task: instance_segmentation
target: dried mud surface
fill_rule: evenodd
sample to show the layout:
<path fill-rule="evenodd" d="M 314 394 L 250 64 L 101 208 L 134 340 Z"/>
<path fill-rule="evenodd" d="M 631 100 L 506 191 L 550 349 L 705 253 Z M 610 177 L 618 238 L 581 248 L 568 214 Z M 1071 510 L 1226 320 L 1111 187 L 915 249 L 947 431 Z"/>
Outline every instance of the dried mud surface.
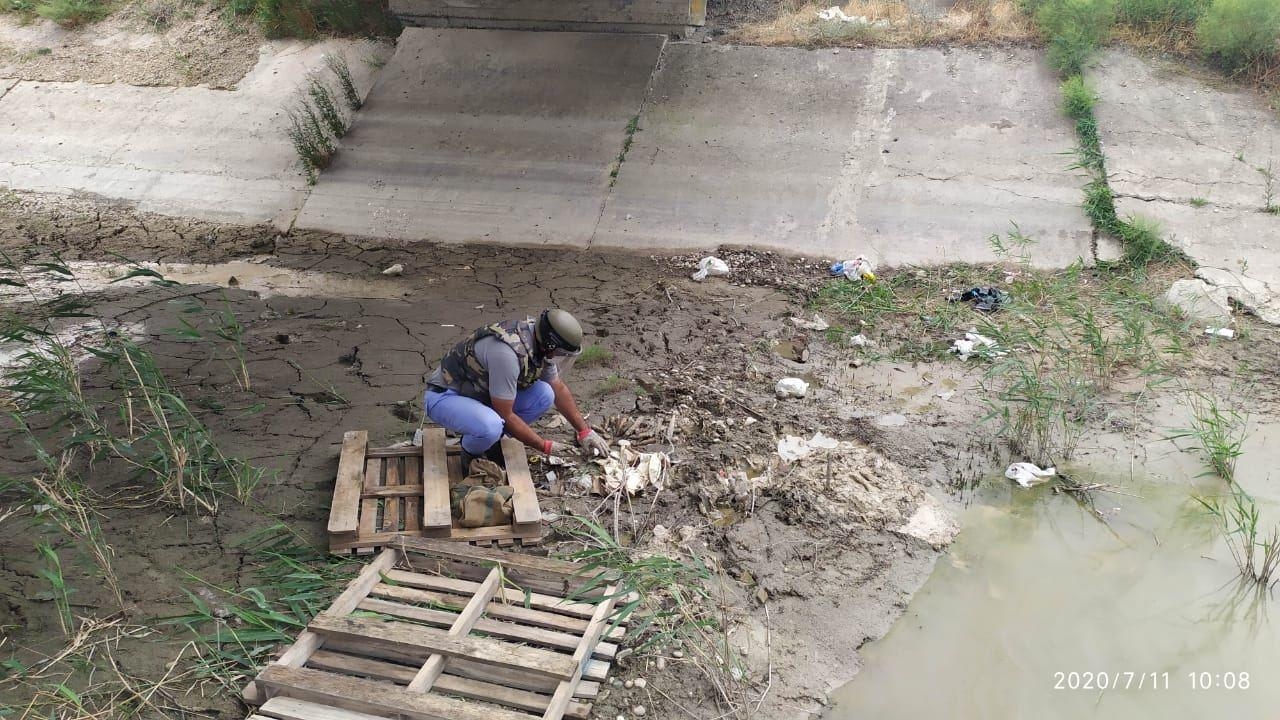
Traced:
<path fill-rule="evenodd" d="M 240 587 L 248 581 L 236 539 L 281 519 L 321 544 L 343 431 L 364 428 L 378 445 L 405 439 L 414 431 L 424 380 L 444 350 L 472 328 L 494 318 L 529 314 L 551 304 L 574 310 L 595 342 L 612 350 L 613 360 L 604 366 L 573 369 L 570 382 L 595 421 L 622 413 L 659 428 L 672 426 L 676 481 L 657 497 L 645 497 L 620 521 L 630 536 L 648 543 L 654 525 L 695 528 L 688 541 L 717 557 L 732 581 L 727 592 L 736 635 L 755 671 L 774 676 L 763 716 L 789 717 L 820 708 L 827 692 L 856 672 L 858 646 L 886 631 L 933 564 L 934 549 L 892 531 L 887 518 L 828 518 L 786 477 L 747 500 L 723 476 L 773 458 L 779 436 L 824 431 L 910 469 L 905 503 L 948 478 L 942 456 L 955 456 L 966 440 L 946 427 L 961 406 L 919 408 L 920 426 L 881 430 L 867 419 L 905 409 L 891 388 L 856 388 L 880 371 L 850 367 L 849 358 L 806 336 L 814 355 L 805 367 L 774 354 L 773 341 L 797 334 L 788 318 L 802 311 L 803 290 L 823 280 L 821 265 L 766 254 L 736 257 L 746 269 L 734 281 L 691 282 L 687 260 L 632 255 L 391 244 L 310 233 L 283 236 L 268 228 L 233 228 L 147 216 L 85 198 L 71 203 L 11 193 L 0 199 L 0 248 L 11 255 L 90 260 L 120 259 L 215 262 L 241 256 L 269 254 L 272 265 L 384 283 L 379 270 L 401 262 L 404 299 L 262 296 L 234 287 L 106 288 L 99 306 L 120 323 L 144 323 L 148 346 L 230 452 L 276 472 L 247 508 L 228 501 L 216 518 L 187 517 L 159 507 L 128 507 L 133 483 L 104 467 L 94 475 L 97 490 L 120 499 L 120 507 L 103 507 L 103 529 L 113 546 L 133 619 L 164 617 L 186 610 L 187 571 L 219 586 Z M 20 522 L 0 526 L 1 625 L 16 629 L 16 645 L 35 649 L 57 640 L 55 610 L 42 599 L 29 539 Z M 242 323 L 252 391 L 240 390 L 227 363 L 211 358 L 209 347 L 179 341 L 164 330 L 177 324 L 177 299 L 187 297 L 232 308 Z M 837 378 L 805 400 L 780 401 L 772 393 L 777 377 L 802 372 Z M 176 640 L 161 653 L 145 642 L 117 654 L 137 676 L 163 672 L 177 646 Z M 670 671 L 652 680 L 687 702 L 713 704 L 709 689 Z M 112 604 L 86 577 L 70 578 L 78 613 Z M 643 701 L 659 717 L 666 716 L 662 696 L 617 688 L 601 709 Z M 543 510 L 552 513 L 590 513 L 599 500 L 543 494 Z M 239 717 L 241 710 L 228 698 L 192 696 L 184 700 L 219 717 Z M 0 448 L 8 472 L 21 468 L 30 450 L 9 437 Z M 918 370 L 904 367 L 893 375 L 919 377 Z M 266 407 L 254 415 L 241 412 L 257 402 Z M 850 406 L 849 388 L 861 399 Z"/>
<path fill-rule="evenodd" d="M 153 0 L 125 8 L 100 22 L 76 29 L 64 29 L 42 18 L 26 24 L 14 14 L 0 14 L 0 77 L 49 82 L 120 83 L 143 86 L 206 86 L 219 89 L 231 88 L 258 62 L 258 49 L 265 39 L 251 22 L 227 21 L 218 7 L 182 3 L 171 0 Z"/>

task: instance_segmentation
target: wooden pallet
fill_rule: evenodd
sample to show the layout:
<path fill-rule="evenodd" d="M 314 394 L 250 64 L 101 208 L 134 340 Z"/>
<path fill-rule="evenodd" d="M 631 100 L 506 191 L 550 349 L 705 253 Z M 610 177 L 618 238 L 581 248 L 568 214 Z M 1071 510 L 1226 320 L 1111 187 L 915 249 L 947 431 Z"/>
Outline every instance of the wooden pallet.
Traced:
<path fill-rule="evenodd" d="M 261 706 L 249 717 L 282 720 L 370 720 L 388 718 L 419 720 L 528 720 L 532 718 L 586 720 L 625 632 L 625 624 L 612 621 L 615 605 L 631 598 L 616 598 L 616 576 L 607 571 L 587 572 L 573 563 L 424 538 L 404 537 L 392 540 L 276 661 L 265 667 L 243 693 L 247 702 Z M 593 576 L 602 584 L 582 600 L 567 600 Z"/>
<path fill-rule="evenodd" d="M 476 544 L 523 545 L 539 543 L 543 535 L 542 518 L 523 445 L 510 437 L 501 440 L 508 480 L 513 490 L 513 523 L 501 527 L 463 528 L 454 526 L 450 506 L 449 488 L 463 479 L 460 449 L 446 448 L 443 428 L 425 428 L 422 447 L 369 448 L 367 431 L 349 431 L 344 436 L 328 527 L 331 552 L 368 553 L 400 536 L 433 537 Z"/>

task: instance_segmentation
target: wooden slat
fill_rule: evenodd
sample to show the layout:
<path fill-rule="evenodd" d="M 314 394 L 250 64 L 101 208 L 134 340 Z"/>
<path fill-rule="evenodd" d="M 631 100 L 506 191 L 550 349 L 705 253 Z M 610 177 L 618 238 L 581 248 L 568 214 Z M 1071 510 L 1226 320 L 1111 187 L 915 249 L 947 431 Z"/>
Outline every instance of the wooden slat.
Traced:
<path fill-rule="evenodd" d="M 423 485 L 404 485 L 381 487 L 376 487 L 364 490 L 363 497 L 385 498 L 392 497 L 404 497 L 421 496 L 423 489 Z"/>
<path fill-rule="evenodd" d="M 495 567 L 478 590 L 449 627 L 447 634 L 451 637 L 465 637 L 469 635 L 500 585 L 502 578 L 500 571 Z M 410 690 L 425 692 L 429 690 L 443 671 L 447 657 L 437 654 L 430 657 L 408 686 Z"/>
<path fill-rule="evenodd" d="M 573 698 L 575 686 L 581 678 L 595 645 L 602 636 L 612 614 L 617 592 L 617 586 L 608 586 L 606 594 L 607 598 L 600 603 L 588 629 L 573 656 L 576 666 L 575 674 L 559 686 L 543 716 L 543 720 L 561 720 Z"/>
<path fill-rule="evenodd" d="M 368 433 L 364 431 L 349 431 L 344 434 L 328 527 L 328 533 L 351 533 L 357 530 L 358 507 L 364 466 L 364 457 L 368 442 Z"/>
<path fill-rule="evenodd" d="M 300 699 L 280 696 L 270 699 L 260 708 L 260 712 L 278 720 L 386 720 L 380 717 L 305 701 Z"/>
<path fill-rule="evenodd" d="M 455 578 L 478 582 L 486 576 L 491 564 L 476 564 L 460 561 L 411 555 L 404 564 L 415 570 L 449 578 Z M 530 574 L 524 571 L 509 567 L 504 567 L 504 572 L 510 587 L 562 598 L 568 597 L 574 594 L 573 589 L 583 587 L 564 578 Z M 573 598 L 578 601 L 597 598 L 604 590 L 605 586 L 601 585 L 579 597 Z M 398 546 L 399 540 L 394 539 L 386 544 Z M 471 549 L 484 550 L 488 549 L 471 547 Z"/>
<path fill-rule="evenodd" d="M 367 492 L 361 492 L 365 497 L 361 501 L 358 537 L 362 538 L 373 535 L 378 529 L 378 513 L 380 502 L 378 498 L 368 496 Z M 375 459 L 367 462 L 363 483 L 365 489 L 382 487 L 383 475 L 382 471 L 384 461 Z M 331 550 L 342 546 L 331 539 Z"/>
<path fill-rule="evenodd" d="M 526 599 L 526 593 L 514 588 L 504 588 L 497 596 L 511 603 L 525 604 L 527 598 L 531 607 L 587 619 L 593 616 L 597 607 L 593 604 L 567 601 L 561 597 L 540 593 L 530 593 Z M 409 587 L 468 595 L 473 594 L 478 584 L 470 581 L 411 572 L 395 569 L 385 574 L 389 581 Z"/>
<path fill-rule="evenodd" d="M 485 612 L 488 617 L 580 636 L 587 628 L 590 620 L 540 610 L 531 602 L 528 608 L 524 607 L 523 600 L 508 603 L 496 598 Z M 404 602 L 428 604 L 451 609 L 455 612 L 466 604 L 466 597 L 454 594 L 379 583 L 371 592 L 371 596 Z M 606 636 L 620 641 L 625 631 L 624 627 L 613 627 Z"/>
<path fill-rule="evenodd" d="M 448 539 L 452 541 L 482 541 L 521 538 L 532 540 L 540 540 L 543 534 L 543 528 L 541 523 L 518 525 L 509 525 L 473 528 L 453 528 Z"/>
<path fill-rule="evenodd" d="M 440 676 L 433 687 L 433 691 L 456 695 L 467 698 L 492 702 L 522 710 L 541 713 L 546 709 L 550 699 L 549 695 L 451 675 L 446 668 L 446 673 Z M 320 650 L 312 656 L 309 666 L 319 669 L 352 674 L 404 684 L 410 683 L 416 673 L 415 668 L 380 660 Z M 591 705 L 576 702 L 571 704 L 565 716 L 574 720 L 586 720 L 589 716 Z M 581 683 L 585 685 L 599 687 L 594 683 Z"/>
<path fill-rule="evenodd" d="M 453 657 L 459 657 L 486 663 L 501 667 L 514 668 L 563 680 L 572 676 L 577 671 L 571 659 L 553 651 L 517 646 L 486 638 L 452 637 L 439 630 L 404 622 L 385 622 L 364 618 L 338 617 L 326 611 L 314 618 L 308 627 L 311 631 L 327 637 L 343 637 L 386 647 L 421 650 Z"/>
<path fill-rule="evenodd" d="M 558 680 L 520 670 L 500 668 L 482 663 L 455 658 L 448 665 L 445 673 L 537 692 L 553 693 L 558 685 Z M 389 647 L 377 647 L 355 640 L 333 637 L 325 641 L 324 648 L 346 653 L 382 659 L 411 666 L 414 673 L 430 655 L 429 651 L 417 649 L 401 649 Z M 611 663 L 593 659 L 588 663 L 583 677 L 590 681 L 605 681 Z M 593 697 L 593 695 L 580 694 L 579 697 Z"/>
<path fill-rule="evenodd" d="M 445 432 L 443 428 L 429 428 L 424 431 L 422 450 L 422 482 L 424 489 L 421 526 L 424 532 L 445 534 L 452 526 L 452 517 L 450 503 L 449 463 L 445 449 Z"/>
<path fill-rule="evenodd" d="M 403 501 L 404 507 L 402 515 L 406 532 L 417 532 L 421 528 L 422 514 L 421 506 L 424 492 L 423 485 L 402 485 L 402 487 L 416 489 L 412 495 L 406 494 Z M 404 461 L 405 465 L 402 483 L 419 482 L 422 476 L 422 456 L 407 456 Z"/>
<path fill-rule="evenodd" d="M 513 516 L 515 524 L 540 523 L 542 519 L 536 493 L 530 473 L 525 446 L 515 438 L 505 437 L 500 440 L 505 463 L 507 480 L 513 491 L 512 500 Z"/>
<path fill-rule="evenodd" d="M 575 651 L 582 634 L 576 634 L 520 625 L 486 618 L 479 618 L 472 629 L 486 636 L 525 643 L 563 651 Z M 409 620 L 436 627 L 451 628 L 458 614 L 447 611 L 424 608 L 376 599 L 367 599 L 360 604 L 358 609 Z M 601 642 L 597 644 L 595 656 L 605 660 L 612 660 L 618 647 L 613 643 Z"/>
<path fill-rule="evenodd" d="M 438 694 L 422 694 L 388 683 L 311 669 L 269 665 L 259 676 L 259 682 L 279 692 L 300 699 L 338 706 L 347 709 L 376 714 L 398 714 L 413 720 L 529 720 L 528 715 L 492 705 L 478 704 Z"/>
<path fill-rule="evenodd" d="M 400 511 L 401 500 L 397 498 L 383 498 L 384 508 L 381 531 L 396 533 L 400 532 Z M 401 485 L 401 467 L 403 462 L 403 458 L 389 458 L 384 461 L 387 465 L 385 486 L 392 487 Z"/>
<path fill-rule="evenodd" d="M 419 456 L 422 450 L 416 446 L 402 446 L 404 447 L 370 448 L 367 452 L 366 457 L 371 458 L 385 458 L 398 457 Z"/>
<path fill-rule="evenodd" d="M 396 550 L 388 548 L 384 550 L 360 572 L 334 600 L 326 611 L 341 616 L 350 614 L 368 595 L 372 588 L 380 582 L 382 574 L 392 568 L 400 557 Z M 308 630 L 304 630 L 293 644 L 281 654 L 274 664 L 297 668 L 304 665 L 313 652 L 323 644 L 324 638 Z M 255 682 L 250 682 L 243 693 L 245 700 L 251 703 L 260 703 L 265 699 Z"/>
<path fill-rule="evenodd" d="M 617 572 L 603 570 L 584 573 L 584 566 L 574 563 L 550 558 L 463 546 L 442 541 L 424 538 L 406 538 L 403 549 L 408 552 L 480 563 L 502 563 L 504 566 L 536 573 L 574 579 L 596 576 L 603 578 L 617 578 Z"/>

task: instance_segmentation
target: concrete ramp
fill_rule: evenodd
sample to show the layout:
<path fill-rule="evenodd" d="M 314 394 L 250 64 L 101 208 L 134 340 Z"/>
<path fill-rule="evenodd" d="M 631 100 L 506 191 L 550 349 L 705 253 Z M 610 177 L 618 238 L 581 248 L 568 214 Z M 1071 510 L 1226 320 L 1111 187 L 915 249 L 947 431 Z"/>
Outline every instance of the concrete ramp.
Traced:
<path fill-rule="evenodd" d="M 488 241 L 524 245 L 588 245 L 609 187 L 610 165 L 622 148 L 628 122 L 639 112 L 652 71 L 665 41 L 662 36 L 474 30 L 434 30 L 407 28 L 389 65 L 382 71 L 357 122 L 343 141 L 334 166 L 321 175 L 295 226 L 379 237 L 457 242 Z"/>
<path fill-rule="evenodd" d="M 1061 266 L 1092 256 L 1090 223 L 1079 207 L 1084 178 L 1069 168 L 1075 141 L 1072 127 L 1056 109 L 1057 83 L 1038 55 L 1030 51 L 912 50 L 819 51 L 698 44 L 669 45 L 635 137 L 594 239 L 596 246 L 705 249 L 724 243 L 776 249 L 834 258 L 866 254 L 887 265 L 993 261 L 987 238 L 1017 225 L 1040 242 L 1031 253 L 1036 265 Z"/>

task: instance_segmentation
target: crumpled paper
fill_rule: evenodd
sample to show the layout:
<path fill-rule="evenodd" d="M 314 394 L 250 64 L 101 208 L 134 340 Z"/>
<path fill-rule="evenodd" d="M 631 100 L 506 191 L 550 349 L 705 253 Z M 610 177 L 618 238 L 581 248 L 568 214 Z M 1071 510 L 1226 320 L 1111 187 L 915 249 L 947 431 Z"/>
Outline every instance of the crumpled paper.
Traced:
<path fill-rule="evenodd" d="M 593 460 L 603 471 L 602 486 L 607 495 L 624 488 L 629 496 L 650 488 L 660 491 L 664 488 L 671 470 L 671 461 L 666 452 L 645 453 L 632 450 L 630 440 L 617 440 L 618 450 L 608 457 Z"/>

